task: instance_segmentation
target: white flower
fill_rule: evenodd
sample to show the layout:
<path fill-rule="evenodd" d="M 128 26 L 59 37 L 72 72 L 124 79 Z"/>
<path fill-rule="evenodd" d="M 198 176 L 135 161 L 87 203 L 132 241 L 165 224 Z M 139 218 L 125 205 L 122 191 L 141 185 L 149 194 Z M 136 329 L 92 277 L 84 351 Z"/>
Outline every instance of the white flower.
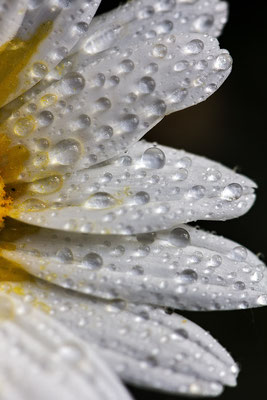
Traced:
<path fill-rule="evenodd" d="M 0 237 L 0 387 L 2 400 L 34 400 L 59 399 L 122 400 L 131 398 L 115 375 L 129 383 L 180 394 L 214 396 L 220 394 L 224 385 L 235 385 L 238 368 L 229 354 L 207 333 L 193 323 L 171 311 L 175 309 L 198 310 L 227 310 L 267 305 L 266 270 L 257 257 L 243 247 L 185 224 L 199 219 L 224 220 L 237 217 L 248 211 L 255 199 L 253 182 L 215 162 L 177 150 L 138 140 L 167 114 L 203 101 L 221 85 L 230 72 L 232 62 L 228 52 L 220 49 L 216 39 L 226 21 L 227 9 L 225 2 L 214 0 L 135 0 L 90 22 L 101 0 L 0 0 L 0 219 L 2 226 Z"/>

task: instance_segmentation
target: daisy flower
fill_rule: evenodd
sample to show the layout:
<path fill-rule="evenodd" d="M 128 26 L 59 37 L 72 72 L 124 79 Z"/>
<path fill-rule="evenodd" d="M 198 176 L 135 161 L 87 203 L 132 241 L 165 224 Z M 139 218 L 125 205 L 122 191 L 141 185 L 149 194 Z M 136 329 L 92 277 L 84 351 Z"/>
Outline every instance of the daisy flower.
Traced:
<path fill-rule="evenodd" d="M 179 314 L 175 310 L 230 310 L 267 305 L 266 268 L 257 257 L 240 245 L 189 225 L 196 220 L 224 220 L 238 217 L 249 210 L 255 199 L 255 182 L 213 161 L 168 147 L 139 140 L 167 114 L 200 103 L 216 91 L 230 73 L 232 61 L 228 51 L 220 49 L 217 39 L 227 18 L 227 4 L 218 0 L 133 0 L 106 14 L 93 18 L 101 0 L 0 0 L 0 224 L 0 391 L 2 400 L 88 399 L 93 400 L 126 400 L 131 398 L 121 381 L 166 392 L 195 396 L 215 396 L 220 394 L 224 385 L 235 386 L 238 368 L 229 353 L 208 333 Z"/>

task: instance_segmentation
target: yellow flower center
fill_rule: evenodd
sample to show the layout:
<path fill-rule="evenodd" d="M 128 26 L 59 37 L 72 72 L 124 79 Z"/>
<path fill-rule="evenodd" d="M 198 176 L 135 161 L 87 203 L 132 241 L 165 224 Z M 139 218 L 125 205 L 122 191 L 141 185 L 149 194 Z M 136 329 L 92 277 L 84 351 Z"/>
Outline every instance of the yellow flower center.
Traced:
<path fill-rule="evenodd" d="M 0 290 L 3 289 L 1 282 L 22 282 L 32 280 L 31 276 L 24 270 L 22 266 L 1 256 L 1 250 L 5 250 L 5 239 L 12 234 L 12 238 L 16 241 L 16 229 L 9 227 L 4 228 L 4 219 L 8 216 L 12 206 L 12 199 L 19 196 L 25 185 L 17 183 L 17 178 L 23 170 L 26 162 L 29 158 L 30 154 L 29 150 L 23 145 L 12 143 L 12 136 L 3 122 L 0 126 Z M 5 44 L 0 47 L 0 107 L 7 103 L 12 97 L 12 95 L 23 92 L 23 88 L 27 88 L 30 84 L 34 84 L 29 80 L 25 79 L 28 73 L 29 78 L 32 66 L 30 62 L 33 56 L 37 51 L 40 44 L 48 35 L 52 29 L 53 22 L 48 21 L 40 26 L 33 36 L 27 40 L 23 40 L 16 38 Z M 17 247 L 8 241 L 10 246 Z M 21 71 L 23 71 L 24 80 L 22 78 Z M 45 65 L 41 60 L 39 64 Z M 18 129 L 24 128 L 19 126 Z M 23 294 L 18 290 L 19 294 Z M 31 233 L 31 228 L 28 232 Z"/>

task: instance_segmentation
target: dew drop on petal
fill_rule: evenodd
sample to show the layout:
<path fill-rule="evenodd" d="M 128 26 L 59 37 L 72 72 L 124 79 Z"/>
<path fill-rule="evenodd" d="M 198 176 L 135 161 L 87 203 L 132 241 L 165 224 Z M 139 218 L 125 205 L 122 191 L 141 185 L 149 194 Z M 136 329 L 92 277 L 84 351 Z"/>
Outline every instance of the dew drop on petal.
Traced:
<path fill-rule="evenodd" d="M 160 149 L 156 147 L 151 147 L 144 152 L 142 156 L 142 162 L 145 167 L 151 169 L 160 169 L 164 167 L 166 160 L 166 158 L 164 152 Z"/>
<path fill-rule="evenodd" d="M 89 253 L 83 257 L 82 264 L 91 270 L 96 270 L 100 268 L 103 264 L 103 262 L 102 258 L 99 254 L 92 252 L 90 253 Z"/>
<path fill-rule="evenodd" d="M 233 201 L 238 199 L 242 196 L 243 192 L 243 189 L 241 185 L 237 183 L 231 183 L 224 188 L 221 194 L 221 197 L 225 200 L 229 201 Z"/>
<path fill-rule="evenodd" d="M 182 228 L 174 228 L 170 233 L 168 239 L 170 243 L 179 248 L 183 248 L 189 245 L 190 243 L 190 236 L 189 232 Z"/>

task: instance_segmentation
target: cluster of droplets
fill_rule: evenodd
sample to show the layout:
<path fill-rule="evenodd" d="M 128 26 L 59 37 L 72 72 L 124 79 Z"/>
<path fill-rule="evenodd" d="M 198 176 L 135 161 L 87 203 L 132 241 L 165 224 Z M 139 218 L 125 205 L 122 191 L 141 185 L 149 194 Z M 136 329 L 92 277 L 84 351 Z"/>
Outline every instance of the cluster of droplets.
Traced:
<path fill-rule="evenodd" d="M 28 180 L 27 175 L 50 175 L 56 172 L 85 168 L 116 155 L 142 136 L 167 113 L 187 107 L 208 97 L 222 82 L 231 70 L 231 58 L 226 51 L 220 51 L 216 40 L 196 34 L 180 34 L 179 36 L 171 35 L 160 36 L 155 40 L 139 41 L 130 47 L 126 45 L 108 51 L 101 56 L 97 63 L 92 65 L 91 58 L 87 58 L 83 51 L 65 60 L 58 67 L 58 77 L 48 74 L 45 66 L 38 62 L 33 64 L 32 74 L 40 77 L 49 76 L 41 84 L 24 96 L 25 104 L 15 110 L 5 123 L 9 132 L 13 132 L 12 141 L 25 145 L 31 151 L 31 156 L 27 163 L 27 168 L 20 177 Z M 109 70 L 106 65 L 107 56 L 109 61 Z"/>
<path fill-rule="evenodd" d="M 166 147 L 150 146 L 144 142 L 138 142 L 128 153 L 98 167 L 86 169 L 70 175 L 53 174 L 47 178 L 37 179 L 28 185 L 26 194 L 20 199 L 22 203 L 23 219 L 27 222 L 35 223 L 49 227 L 55 218 L 62 218 L 61 227 L 65 230 L 77 230 L 82 232 L 131 234 L 139 232 L 147 232 L 163 228 L 168 228 L 172 225 L 201 218 L 206 219 L 224 219 L 247 208 L 253 200 L 253 190 L 242 177 L 216 163 L 211 163 L 199 157 L 186 154 L 180 151 L 171 150 Z M 47 209 L 52 209 L 52 215 L 36 214 L 27 212 L 32 211 L 36 212 Z M 72 217 L 67 212 L 68 206 L 72 206 Z M 58 156 L 64 157 L 64 152 L 62 148 Z M 66 217 L 61 213 L 66 211 Z M 142 226 L 139 219 L 143 221 Z"/>

